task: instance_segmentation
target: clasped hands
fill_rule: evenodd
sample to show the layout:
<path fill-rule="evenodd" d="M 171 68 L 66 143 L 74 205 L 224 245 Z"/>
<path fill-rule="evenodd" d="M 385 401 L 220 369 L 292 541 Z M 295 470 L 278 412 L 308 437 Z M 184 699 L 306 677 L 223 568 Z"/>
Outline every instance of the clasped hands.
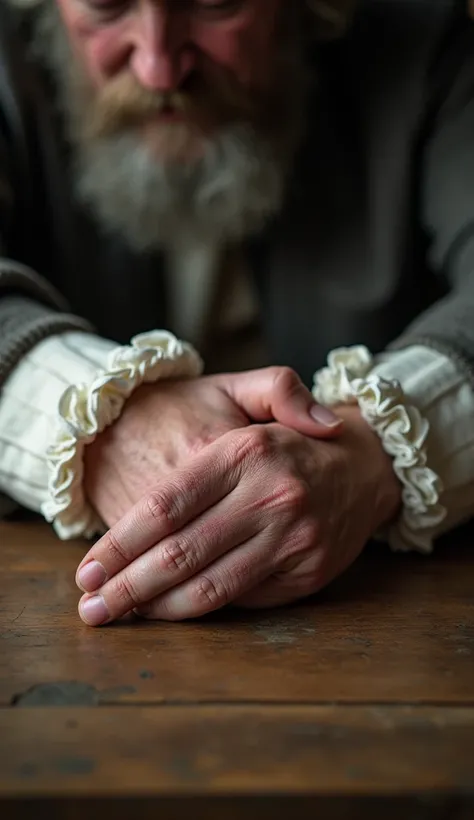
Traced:
<path fill-rule="evenodd" d="M 85 450 L 85 491 L 110 530 L 93 545 L 78 567 L 76 582 L 84 594 L 78 607 L 82 619 L 92 627 L 110 622 L 132 611 L 145 618 L 173 621 L 198 617 L 229 604 L 256 608 L 280 606 L 315 593 L 344 571 L 359 555 L 374 532 L 398 513 L 402 491 L 379 439 L 362 418 L 356 406 L 339 406 L 336 414 L 318 405 L 293 371 L 287 368 L 266 369 L 141 386 L 127 403 L 119 420 L 104 432 Z"/>

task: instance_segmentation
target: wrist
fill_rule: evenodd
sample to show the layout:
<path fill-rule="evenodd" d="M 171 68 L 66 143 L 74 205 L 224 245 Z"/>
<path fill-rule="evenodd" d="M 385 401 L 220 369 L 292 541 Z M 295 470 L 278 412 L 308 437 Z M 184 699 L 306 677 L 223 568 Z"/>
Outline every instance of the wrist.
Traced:
<path fill-rule="evenodd" d="M 100 432 L 84 447 L 83 462 L 83 486 L 86 499 L 108 525 L 113 521 L 118 520 L 133 503 L 124 491 L 125 483 L 122 471 L 125 465 L 133 464 L 139 457 L 143 471 L 146 465 L 144 452 L 140 450 L 140 443 L 148 426 L 148 418 L 157 418 L 156 424 L 160 423 L 153 399 L 164 384 L 164 383 L 142 384 L 137 387 L 124 404 L 119 417 L 115 421 Z"/>
<path fill-rule="evenodd" d="M 119 419 L 127 402 L 141 385 L 172 379 L 196 377 L 202 370 L 202 362 L 196 351 L 166 331 L 153 331 L 133 337 L 129 346 L 117 347 L 109 352 L 105 368 L 101 369 L 90 382 L 70 385 L 62 395 L 59 403 L 54 440 L 48 450 L 49 490 L 47 501 L 41 505 L 45 519 L 51 521 L 60 538 L 67 539 L 84 535 L 89 538 L 105 529 L 104 522 L 90 503 L 84 487 L 84 451 L 105 429 L 110 427 Z"/>
<path fill-rule="evenodd" d="M 341 440 L 346 436 L 352 438 L 352 446 L 357 455 L 354 459 L 354 463 L 357 480 L 366 481 L 373 494 L 371 536 L 396 519 L 400 512 L 402 505 L 402 495 L 403 487 L 394 470 L 392 457 L 385 452 L 380 438 L 363 417 L 358 404 L 347 404 L 332 409 L 345 421 L 345 432 Z"/>
<path fill-rule="evenodd" d="M 392 522 L 389 516 L 380 514 L 377 519 L 386 519 L 389 523 L 384 532 L 377 530 L 376 536 L 388 541 L 393 549 L 404 550 L 415 548 L 424 553 L 431 552 L 433 544 L 433 531 L 445 520 L 447 512 L 440 500 L 443 484 L 440 477 L 428 464 L 428 436 L 430 429 L 430 422 L 420 411 L 416 403 L 411 402 L 397 379 L 384 379 L 373 370 L 373 358 L 368 350 L 362 346 L 333 350 L 328 356 L 328 366 L 316 372 L 314 378 L 313 394 L 317 401 L 332 407 L 343 404 L 358 405 L 363 418 L 380 439 L 383 448 L 393 460 L 393 470 L 402 485 L 402 506 L 397 520 Z"/>

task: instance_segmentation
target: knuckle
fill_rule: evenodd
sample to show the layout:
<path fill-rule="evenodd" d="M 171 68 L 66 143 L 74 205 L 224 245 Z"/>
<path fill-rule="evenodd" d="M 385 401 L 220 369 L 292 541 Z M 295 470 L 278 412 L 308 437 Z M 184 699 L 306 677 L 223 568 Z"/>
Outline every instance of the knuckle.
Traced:
<path fill-rule="evenodd" d="M 233 461 L 239 464 L 248 460 L 254 461 L 268 458 L 272 453 L 273 448 L 271 436 L 266 427 L 262 425 L 254 425 L 235 432 L 234 439 L 234 451 L 232 454 Z"/>
<path fill-rule="evenodd" d="M 158 521 L 169 520 L 170 516 L 170 504 L 161 491 L 155 490 L 146 497 L 146 509 L 152 519 Z"/>
<path fill-rule="evenodd" d="M 195 551 L 191 549 L 188 545 L 180 543 L 178 540 L 171 540 L 163 546 L 161 557 L 161 563 L 164 570 L 169 571 L 182 573 L 183 571 L 192 572 L 196 569 L 197 561 Z"/>
<path fill-rule="evenodd" d="M 171 500 L 169 504 L 170 513 L 169 516 L 174 522 L 180 519 L 186 506 L 193 506 L 197 504 L 202 494 L 203 474 L 199 471 L 193 471 L 189 469 L 185 469 L 180 476 L 177 476 L 171 486 Z"/>
<path fill-rule="evenodd" d="M 281 512 L 286 513 L 292 518 L 303 515 L 308 507 L 310 499 L 309 489 L 304 482 L 292 477 L 290 477 L 281 483 L 276 492 L 274 502 Z"/>
<path fill-rule="evenodd" d="M 299 527 L 295 528 L 287 540 L 281 555 L 282 563 L 281 565 L 286 573 L 290 573 L 293 583 L 296 584 L 301 594 L 311 594 L 322 587 L 327 573 L 327 568 L 330 557 L 328 550 L 322 543 L 321 532 L 316 522 L 305 522 Z"/>
<path fill-rule="evenodd" d="M 204 614 L 218 608 L 224 606 L 228 603 L 230 596 L 224 584 L 219 582 L 215 582 L 208 577 L 203 576 L 199 578 L 196 584 L 192 595 L 194 607 L 199 613 Z"/>
<path fill-rule="evenodd" d="M 121 542 L 116 532 L 112 529 L 107 534 L 105 547 L 108 561 L 115 566 L 119 565 L 120 566 L 129 562 L 129 556 L 125 547 Z"/>
<path fill-rule="evenodd" d="M 132 581 L 128 575 L 124 574 L 125 575 L 116 577 L 114 583 L 114 597 L 120 602 L 120 608 L 124 608 L 129 610 L 143 603 L 140 599 L 140 597 Z"/>
<path fill-rule="evenodd" d="M 297 373 L 291 367 L 286 366 L 277 367 L 271 368 L 273 381 L 274 390 L 284 394 L 291 394 L 301 388 L 301 381 Z"/>
<path fill-rule="evenodd" d="M 193 503 L 198 490 L 197 484 L 193 480 L 193 476 L 188 476 L 185 487 L 183 481 L 176 480 L 165 488 L 154 489 L 146 498 L 146 510 L 152 521 L 158 525 L 167 528 L 176 524 L 181 519 L 184 504 Z"/>
<path fill-rule="evenodd" d="M 321 553 L 318 549 L 321 542 L 321 529 L 316 519 L 308 518 L 298 521 L 296 525 L 291 528 L 285 541 L 285 546 L 282 552 L 285 560 L 306 560 L 307 556 L 311 556 L 311 566 L 315 563 L 319 565 Z"/>

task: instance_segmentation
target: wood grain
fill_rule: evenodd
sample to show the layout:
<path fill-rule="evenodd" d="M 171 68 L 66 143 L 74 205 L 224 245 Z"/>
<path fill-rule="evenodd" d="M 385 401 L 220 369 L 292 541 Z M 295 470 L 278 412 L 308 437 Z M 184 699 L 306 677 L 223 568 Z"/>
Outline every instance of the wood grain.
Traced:
<path fill-rule="evenodd" d="M 178 624 L 147 623 L 129 618 L 98 631 L 83 626 L 76 613 L 79 593 L 74 584 L 75 569 L 88 545 L 60 542 L 45 525 L 0 523 L 0 816 L 13 820 L 95 820 L 109 814 L 116 820 L 190 820 L 293 820 L 316 817 L 331 820 L 470 820 L 474 817 L 474 538 L 466 531 L 440 545 L 433 556 L 393 555 L 380 546 L 369 549 L 355 566 L 326 592 L 297 606 L 271 612 L 224 611 L 197 622 Z"/>
<path fill-rule="evenodd" d="M 0 761 L 0 794 L 4 797 L 50 796 L 127 797 L 139 794 L 151 797 L 232 795 L 241 797 L 269 794 L 285 796 L 409 796 L 413 794 L 451 795 L 459 792 L 474 797 L 474 708 L 396 707 L 215 707 L 123 707 L 44 709 L 9 709 L 0 711 L 0 736 L 10 741 L 2 746 Z"/>
<path fill-rule="evenodd" d="M 474 550 L 470 541 L 442 546 L 433 557 L 390 555 L 382 546 L 372 550 L 324 594 L 301 605 L 272 612 L 238 613 L 228 610 L 197 622 L 181 624 L 148 623 L 127 620 L 95 631 L 81 624 L 76 612 L 79 593 L 74 584 L 74 572 L 87 546 L 59 542 L 46 526 L 6 524 L 0 525 L 0 705 L 7 706 L 34 686 L 70 682 L 93 688 L 91 698 L 104 704 L 215 703 L 413 703 L 462 704 L 474 701 Z"/>

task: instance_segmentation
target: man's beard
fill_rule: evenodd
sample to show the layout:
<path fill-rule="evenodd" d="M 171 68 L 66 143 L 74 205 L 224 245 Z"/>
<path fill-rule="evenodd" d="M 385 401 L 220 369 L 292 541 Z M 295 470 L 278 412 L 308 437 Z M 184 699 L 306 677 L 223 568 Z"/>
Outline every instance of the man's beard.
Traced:
<path fill-rule="evenodd" d="M 242 89 L 223 69 L 209 65 L 202 75 L 193 75 L 176 94 L 162 95 L 142 89 L 130 74 L 119 76 L 99 92 L 91 87 L 77 59 L 72 54 L 56 5 L 47 2 L 41 12 L 42 55 L 51 63 L 59 88 L 61 106 L 74 154 L 74 174 L 78 197 L 95 213 L 107 233 L 120 233 L 134 250 L 149 251 L 184 242 L 233 242 L 258 232 L 281 209 L 286 181 L 300 136 L 305 93 L 303 55 L 294 32 L 279 49 L 272 87 L 267 93 L 252 94 Z M 169 104 L 184 113 L 183 121 L 159 123 L 156 119 Z"/>

